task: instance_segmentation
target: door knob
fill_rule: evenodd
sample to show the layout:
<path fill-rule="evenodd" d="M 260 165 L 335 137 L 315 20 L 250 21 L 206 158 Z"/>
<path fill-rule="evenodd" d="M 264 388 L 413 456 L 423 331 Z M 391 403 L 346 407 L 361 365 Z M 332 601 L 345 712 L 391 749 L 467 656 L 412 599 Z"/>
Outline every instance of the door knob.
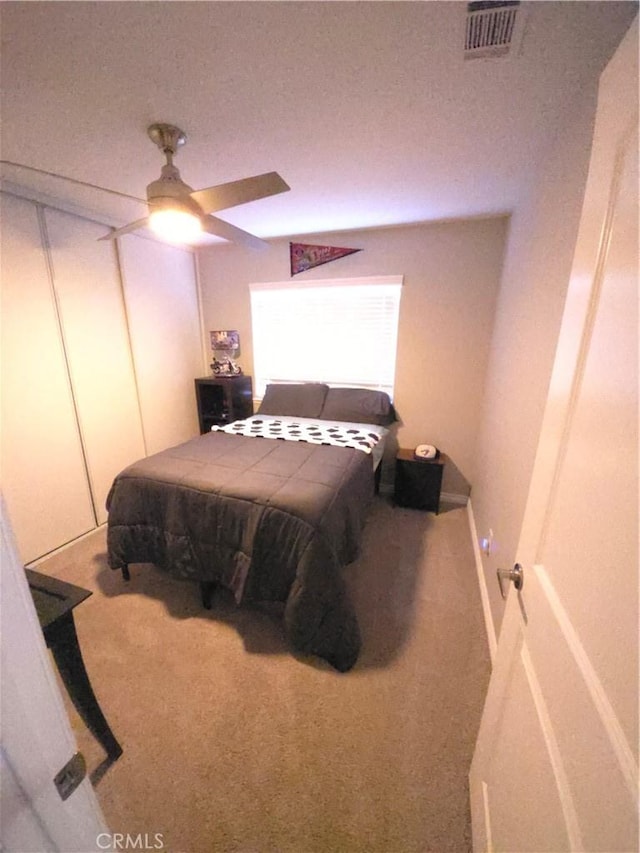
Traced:
<path fill-rule="evenodd" d="M 503 584 L 503 580 L 512 581 L 517 591 L 521 590 L 523 586 L 523 571 L 522 566 L 517 562 L 512 569 L 508 570 L 497 568 L 497 578 L 499 585 L 502 598 L 506 600 L 506 592 Z"/>

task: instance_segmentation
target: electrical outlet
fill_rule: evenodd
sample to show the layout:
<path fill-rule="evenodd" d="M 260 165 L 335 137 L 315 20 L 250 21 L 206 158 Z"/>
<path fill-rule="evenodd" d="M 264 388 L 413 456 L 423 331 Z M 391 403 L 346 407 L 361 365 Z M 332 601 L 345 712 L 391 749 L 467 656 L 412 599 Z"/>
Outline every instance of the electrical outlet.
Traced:
<path fill-rule="evenodd" d="M 492 529 L 489 529 L 488 537 L 486 537 L 481 540 L 482 550 L 485 556 L 490 556 L 492 552 L 493 544 L 493 533 Z"/>

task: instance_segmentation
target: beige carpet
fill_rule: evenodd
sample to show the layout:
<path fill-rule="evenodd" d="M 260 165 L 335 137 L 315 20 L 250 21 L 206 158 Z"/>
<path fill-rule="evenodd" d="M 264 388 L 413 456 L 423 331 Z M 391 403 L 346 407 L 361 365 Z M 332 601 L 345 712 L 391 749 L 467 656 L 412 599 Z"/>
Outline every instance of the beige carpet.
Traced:
<path fill-rule="evenodd" d="M 362 851 L 368 853 L 441 853 L 470 850 L 467 776 L 489 674 L 489 660 L 466 512 L 463 508 L 447 508 L 438 516 L 395 507 L 378 497 L 366 526 L 361 557 L 345 570 L 364 636 L 361 657 L 353 671 L 341 675 L 319 660 L 297 658 L 289 654 L 280 621 L 272 614 L 237 608 L 223 592 L 217 595 L 211 612 L 201 609 L 197 588 L 147 565 L 133 566 L 129 585 L 107 567 L 103 530 L 38 565 L 37 569 L 93 590 L 94 595 L 76 609 L 76 624 L 87 668 L 103 709 L 125 752 L 95 786 L 110 830 L 132 834 L 161 833 L 165 851 L 196 853 L 320 853 Z M 71 720 L 81 748 L 96 778 L 103 772 L 104 753 L 72 711 Z"/>

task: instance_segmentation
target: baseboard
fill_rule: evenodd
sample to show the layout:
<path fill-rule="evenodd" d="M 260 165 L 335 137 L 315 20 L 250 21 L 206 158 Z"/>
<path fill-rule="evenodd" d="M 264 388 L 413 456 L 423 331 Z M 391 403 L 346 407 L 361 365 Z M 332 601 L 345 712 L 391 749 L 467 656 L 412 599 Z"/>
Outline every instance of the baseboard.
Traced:
<path fill-rule="evenodd" d="M 448 503 L 457 505 L 466 506 L 469 500 L 468 495 L 462 494 L 453 493 L 441 492 L 440 499 L 441 503 Z"/>
<path fill-rule="evenodd" d="M 485 626 L 489 648 L 492 666 L 493 665 L 496 653 L 497 645 L 497 640 L 495 627 L 491 610 L 481 554 L 471 499 L 469 498 L 467 504 L 467 511 L 478 580 L 484 617 Z"/>
<path fill-rule="evenodd" d="M 46 560 L 64 551 L 98 532 L 100 529 L 106 526 L 106 522 L 105 522 L 61 545 L 25 564 L 25 568 L 34 568 Z"/>

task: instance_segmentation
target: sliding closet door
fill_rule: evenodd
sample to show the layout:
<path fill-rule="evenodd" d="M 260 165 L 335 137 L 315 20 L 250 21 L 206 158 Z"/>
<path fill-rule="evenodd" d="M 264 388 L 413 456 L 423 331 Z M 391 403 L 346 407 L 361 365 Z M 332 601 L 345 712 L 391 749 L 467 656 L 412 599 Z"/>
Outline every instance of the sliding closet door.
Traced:
<path fill-rule="evenodd" d="M 107 521 L 105 500 L 113 479 L 122 468 L 145 455 L 145 449 L 115 244 L 110 241 L 98 242 L 98 238 L 105 233 L 105 228 L 90 221 L 56 210 L 46 209 L 45 220 L 53 273 L 72 385 L 77 405 L 78 420 L 86 456 L 88 472 L 98 523 Z"/>
<path fill-rule="evenodd" d="M 132 235 L 120 239 L 121 261 L 139 395 L 148 453 L 154 453 L 193 437 L 199 433 L 193 378 L 203 375 L 203 368 L 198 301 L 193 255 L 188 251 Z"/>
<path fill-rule="evenodd" d="M 62 346 L 50 271 L 42 244 L 37 208 L 31 203 L 2 194 L 1 256 L 2 342 L 2 412 L 2 488 L 16 535 L 21 561 L 28 562 L 92 529 L 95 523 L 70 385 Z"/>

